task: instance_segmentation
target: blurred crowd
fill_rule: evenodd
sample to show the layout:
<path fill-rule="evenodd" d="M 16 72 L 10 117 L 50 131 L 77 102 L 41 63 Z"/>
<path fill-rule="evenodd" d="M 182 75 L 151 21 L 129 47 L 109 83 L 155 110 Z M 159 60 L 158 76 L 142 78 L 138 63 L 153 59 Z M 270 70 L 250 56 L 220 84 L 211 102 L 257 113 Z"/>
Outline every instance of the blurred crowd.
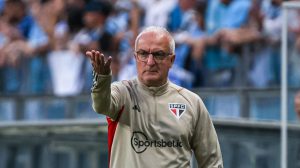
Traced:
<path fill-rule="evenodd" d="M 177 84 L 188 88 L 201 87 L 236 87 L 240 86 L 257 87 L 271 87 L 280 85 L 280 54 L 281 28 L 283 23 L 282 8 L 282 0 L 0 0 L 0 93 L 11 94 L 43 94 L 48 93 L 60 96 L 66 96 L 89 92 L 92 84 L 92 68 L 88 58 L 84 55 L 87 50 L 96 49 L 101 51 L 107 56 L 112 56 L 112 73 L 114 81 L 132 78 L 136 73 L 133 55 L 135 38 L 143 27 L 153 25 L 166 27 L 173 35 L 176 42 L 176 58 L 175 63 L 170 72 L 170 80 Z M 288 12 L 289 48 L 289 85 L 299 87 L 300 83 L 300 10 L 292 10 Z"/>

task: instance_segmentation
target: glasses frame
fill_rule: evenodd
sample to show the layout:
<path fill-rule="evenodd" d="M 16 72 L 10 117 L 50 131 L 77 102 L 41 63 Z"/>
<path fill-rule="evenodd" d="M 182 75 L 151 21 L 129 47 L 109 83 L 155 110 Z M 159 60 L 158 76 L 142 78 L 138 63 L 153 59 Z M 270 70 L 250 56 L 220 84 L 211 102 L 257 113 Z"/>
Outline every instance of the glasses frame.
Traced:
<path fill-rule="evenodd" d="M 175 55 L 173 53 L 165 52 L 161 50 L 153 52 L 148 52 L 143 50 L 139 50 L 134 52 L 136 55 L 138 61 L 143 62 L 147 62 L 150 56 L 150 54 L 152 55 L 153 59 L 156 63 L 160 63 L 165 60 L 165 59 L 171 55 Z M 144 59 L 141 57 L 141 53 L 139 52 L 143 52 L 147 55 Z M 155 53 L 159 53 L 158 52 L 164 53 L 164 56 L 162 57 L 155 54 Z"/>

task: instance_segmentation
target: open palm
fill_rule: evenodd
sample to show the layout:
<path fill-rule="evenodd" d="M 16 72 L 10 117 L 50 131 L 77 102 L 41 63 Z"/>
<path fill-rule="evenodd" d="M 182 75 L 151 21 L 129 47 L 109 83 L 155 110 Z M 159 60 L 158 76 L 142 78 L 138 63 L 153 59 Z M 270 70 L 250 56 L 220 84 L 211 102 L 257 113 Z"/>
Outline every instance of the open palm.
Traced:
<path fill-rule="evenodd" d="M 111 70 L 110 68 L 112 57 L 111 59 L 111 55 L 105 62 L 105 59 L 104 54 L 100 53 L 99 51 L 91 50 L 92 51 L 87 51 L 86 54 L 90 59 L 94 70 L 97 74 L 104 75 L 109 75 Z"/>

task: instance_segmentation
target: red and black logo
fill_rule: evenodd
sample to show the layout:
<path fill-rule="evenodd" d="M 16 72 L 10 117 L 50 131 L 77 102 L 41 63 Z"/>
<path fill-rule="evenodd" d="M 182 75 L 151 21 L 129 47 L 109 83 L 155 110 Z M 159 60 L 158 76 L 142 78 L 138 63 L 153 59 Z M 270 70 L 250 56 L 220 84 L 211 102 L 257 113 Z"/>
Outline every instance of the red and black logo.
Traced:
<path fill-rule="evenodd" d="M 179 119 L 183 114 L 186 110 L 186 104 L 176 103 L 169 103 L 169 110 L 170 110 L 172 114 L 174 114 L 177 119 Z"/>

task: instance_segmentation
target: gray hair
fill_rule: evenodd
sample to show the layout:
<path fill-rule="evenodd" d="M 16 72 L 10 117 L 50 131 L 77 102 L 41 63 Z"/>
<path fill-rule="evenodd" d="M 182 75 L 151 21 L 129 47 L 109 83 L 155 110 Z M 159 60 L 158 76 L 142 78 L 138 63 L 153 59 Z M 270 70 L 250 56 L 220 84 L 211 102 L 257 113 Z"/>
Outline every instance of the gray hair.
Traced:
<path fill-rule="evenodd" d="M 169 43 L 169 47 L 171 48 L 169 48 L 173 55 L 175 52 L 175 42 L 172 36 L 167 30 L 166 28 L 157 26 L 151 26 L 144 29 L 144 30 L 140 32 L 135 41 L 135 50 L 137 49 L 137 45 L 138 41 L 143 34 L 145 33 L 152 32 L 159 34 L 165 34 L 167 36 Z"/>

